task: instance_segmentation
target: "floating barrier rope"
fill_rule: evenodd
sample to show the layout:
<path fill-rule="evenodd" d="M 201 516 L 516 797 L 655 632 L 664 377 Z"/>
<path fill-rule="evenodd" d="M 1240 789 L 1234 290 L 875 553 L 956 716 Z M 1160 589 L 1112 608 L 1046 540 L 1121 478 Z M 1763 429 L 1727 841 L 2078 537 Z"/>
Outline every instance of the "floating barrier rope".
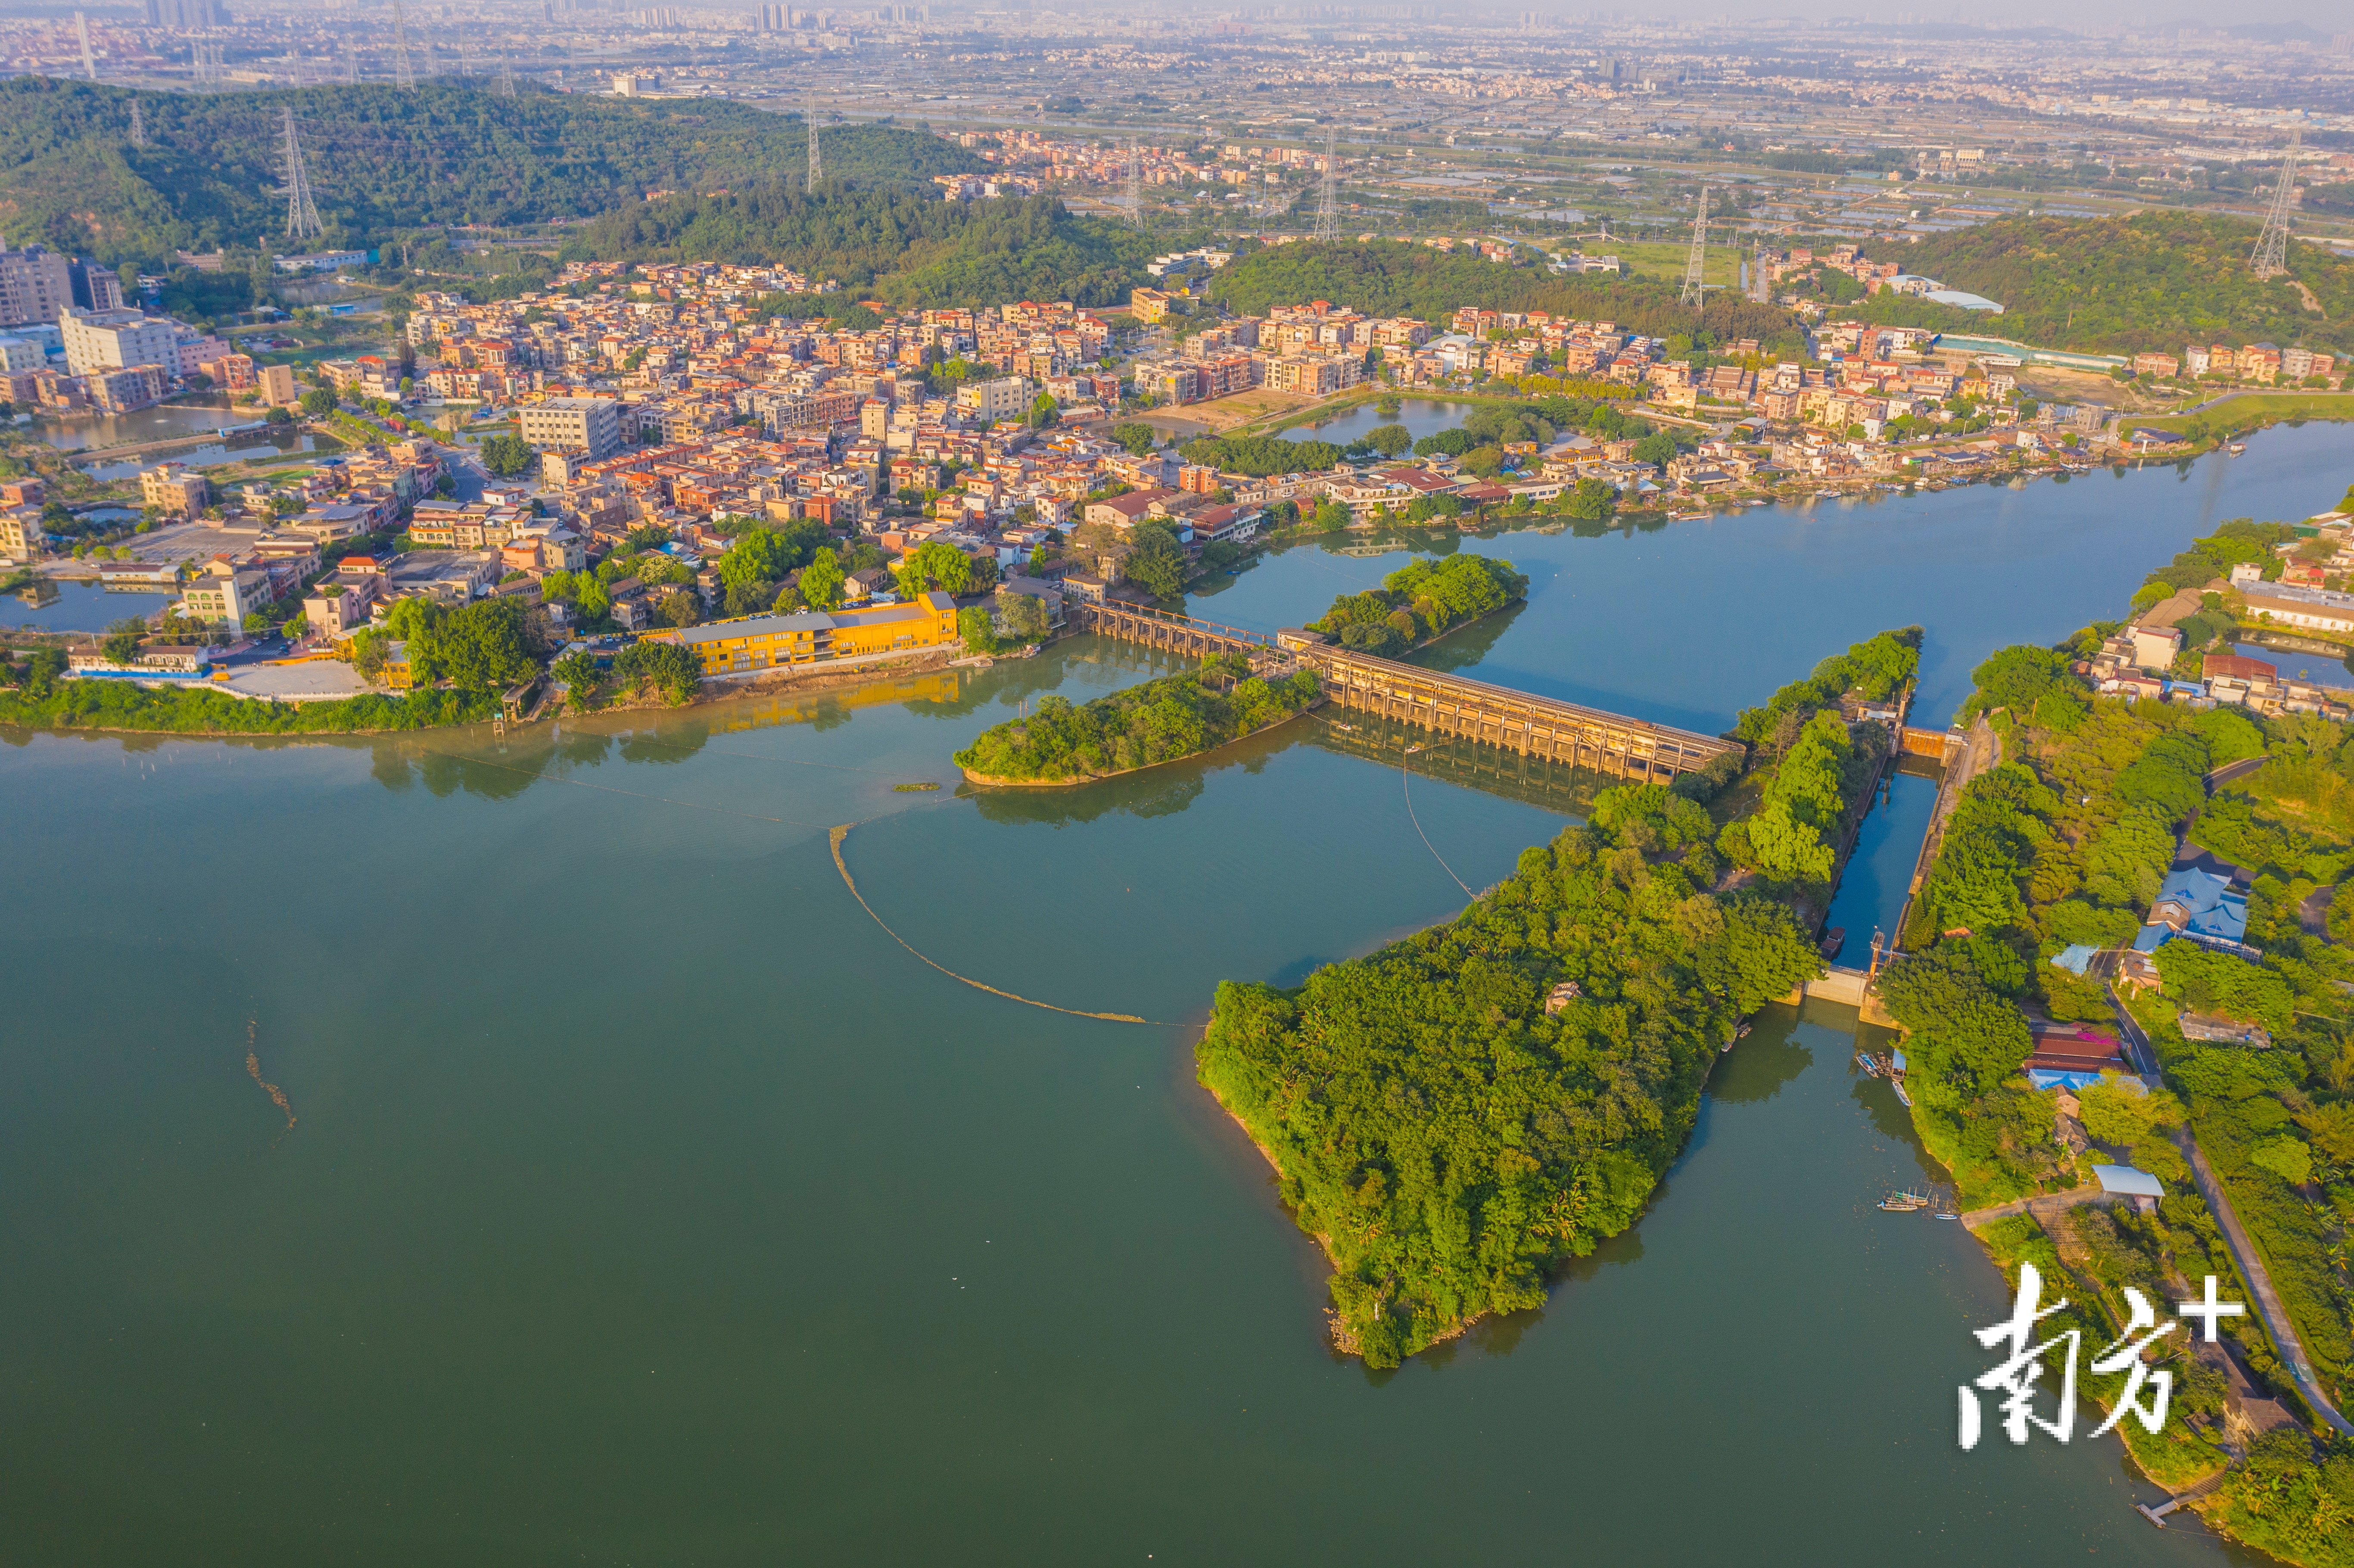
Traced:
<path fill-rule="evenodd" d="M 841 846 L 856 823 L 837 825 L 828 830 L 832 858 L 847 888 L 861 906 L 895 942 L 925 964 L 958 981 L 1007 1000 L 1071 1016 L 1160 1027 L 1183 1027 L 1180 1025 L 1161 1023 L 1136 1015 L 1071 1009 L 1026 998 L 970 978 L 946 968 L 912 947 L 886 924 L 864 899 L 847 867 Z"/>
<path fill-rule="evenodd" d="M 1401 758 L 1402 782 L 1409 819 L 1425 845 L 1447 874 L 1469 897 L 1476 895 L 1438 853 L 1421 827 L 1411 800 L 1410 782 L 1410 768 L 1403 752 Z M 1320 714 L 1315 716 L 1333 728 L 1333 722 Z M 1386 747 L 1387 742 L 1375 743 Z"/>

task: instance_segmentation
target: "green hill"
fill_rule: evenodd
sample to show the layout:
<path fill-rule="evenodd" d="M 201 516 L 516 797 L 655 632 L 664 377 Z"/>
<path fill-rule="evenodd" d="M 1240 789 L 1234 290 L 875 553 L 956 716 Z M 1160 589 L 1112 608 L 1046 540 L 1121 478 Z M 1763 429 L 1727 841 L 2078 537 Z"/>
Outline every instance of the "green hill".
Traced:
<path fill-rule="evenodd" d="M 1143 264 L 1173 243 L 1193 243 L 1070 214 L 1054 196 L 956 204 L 900 188 L 825 189 L 812 198 L 797 182 L 778 180 L 720 195 L 683 195 L 619 208 L 583 228 L 562 254 L 571 260 L 779 261 L 906 306 L 971 306 L 1019 300 L 1069 300 L 1090 306 L 1125 302 L 1129 288 L 1150 280 Z"/>
<path fill-rule="evenodd" d="M 1607 319 L 1637 333 L 1663 337 L 1702 332 L 1721 345 L 1748 337 L 1795 353 L 1800 342 L 1791 313 L 1723 292 L 1712 294 L 1701 313 L 1678 305 L 1673 284 L 1589 275 L 1559 278 L 1539 268 L 1504 266 L 1475 254 L 1447 252 L 1412 243 L 1378 239 L 1371 242 L 1299 243 L 1266 248 L 1236 259 L 1216 277 L 1214 297 L 1237 313 L 1262 314 L 1272 305 L 1320 299 L 1378 315 L 1405 314 L 1440 323 L 1466 304 L 1511 311 L 1543 310 L 1583 319 Z"/>
<path fill-rule="evenodd" d="M 282 110 L 294 110 L 327 246 L 368 246 L 399 228 L 444 224 L 520 224 L 600 214 L 658 189 L 705 189 L 801 173 L 807 147 L 800 122 L 738 103 L 702 101 L 629 101 L 525 89 L 508 100 L 478 84 L 439 79 L 408 90 L 372 84 L 219 95 L 144 92 L 27 76 L 0 82 L 0 232 L 13 243 L 40 241 L 109 261 L 157 263 L 176 248 L 202 250 L 268 243 L 283 230 L 284 204 L 269 194 L 281 180 Z M 846 125 L 825 132 L 828 172 L 854 181 L 908 181 L 980 167 L 973 154 L 921 132 Z M 150 145 L 130 145 L 131 104 L 139 101 Z"/>
<path fill-rule="evenodd" d="M 2190 342 L 2303 344 L 2343 353 L 2354 351 L 2354 263 L 2322 248 L 2291 240 L 2290 277 L 2260 283 L 2249 272 L 2256 226 L 2232 219 L 2169 212 L 2145 212 L 2125 219 L 2008 218 L 1922 241 L 1902 252 L 1905 269 L 2004 303 L 2005 315 L 1974 324 L 2023 342 L 2094 352 L 2179 351 Z M 2310 290 L 2326 315 L 2307 309 L 2296 283 Z"/>

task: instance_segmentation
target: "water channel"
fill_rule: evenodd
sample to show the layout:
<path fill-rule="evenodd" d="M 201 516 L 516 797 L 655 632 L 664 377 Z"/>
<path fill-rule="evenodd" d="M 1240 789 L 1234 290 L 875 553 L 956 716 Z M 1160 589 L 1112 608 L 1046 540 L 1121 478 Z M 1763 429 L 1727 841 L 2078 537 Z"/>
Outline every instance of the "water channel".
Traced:
<path fill-rule="evenodd" d="M 970 736 L 1050 690 L 1081 700 L 1154 671 L 1136 651 L 1084 639 L 1036 659 L 825 694 L 486 732 L 302 745 L 5 735 L 0 779 L 16 812 L 0 975 L 0 1233 L 11 1263 L 0 1302 L 0 1500 L 11 1562 L 463 1563 L 1449 1563 L 1531 1554 L 1614 1563 L 2235 1560 L 2192 1529 L 2153 1531 L 2115 1443 L 1955 1449 L 1953 1388 L 1985 1367 L 1968 1331 L 2001 1315 L 2000 1282 L 1960 1227 L 1872 1207 L 1922 1163 L 1886 1086 L 1853 1075 L 1850 1010 L 1772 1010 L 1721 1065 L 1692 1145 L 1637 1229 L 1565 1276 L 1546 1305 L 1377 1376 L 1324 1348 L 1320 1262 L 1278 1205 L 1266 1165 L 1192 1083 L 1191 1038 L 1222 978 L 1290 980 L 1448 915 L 1575 812 L 1576 792 L 1460 747 L 1395 758 L 1308 718 L 1202 759 L 1064 794 L 913 794 Z M 1713 731 L 1825 653 L 1889 624 L 1929 628 L 1922 714 L 1939 723 L 1988 650 L 2115 615 L 2144 572 L 2227 515 L 2303 516 L 2336 500 L 2354 467 L 2354 429 L 2311 426 L 2193 467 L 1607 534 L 1446 538 L 1511 557 L 1535 579 L 1527 606 L 1433 651 L 1479 675 Z M 1296 624 L 1427 539 L 1288 548 L 1197 597 L 1199 612 L 1239 625 Z M 849 901 L 827 852 L 832 825 L 863 892 L 914 948 L 1022 997 L 1163 1022 L 1120 1025 L 1021 1007 L 925 969 Z M 1902 793 L 1867 834 L 1842 899 L 1876 914 L 1908 864 L 1915 810 Z"/>

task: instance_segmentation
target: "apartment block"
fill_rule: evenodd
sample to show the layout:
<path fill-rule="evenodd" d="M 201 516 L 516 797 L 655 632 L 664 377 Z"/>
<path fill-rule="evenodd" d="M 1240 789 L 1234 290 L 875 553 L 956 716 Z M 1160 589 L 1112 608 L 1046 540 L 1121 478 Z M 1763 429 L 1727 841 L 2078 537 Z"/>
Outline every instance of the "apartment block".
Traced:
<path fill-rule="evenodd" d="M 618 405 L 608 399 L 559 397 L 525 406 L 519 412 L 521 439 L 536 448 L 587 452 L 592 461 L 611 456 L 622 449 Z"/>

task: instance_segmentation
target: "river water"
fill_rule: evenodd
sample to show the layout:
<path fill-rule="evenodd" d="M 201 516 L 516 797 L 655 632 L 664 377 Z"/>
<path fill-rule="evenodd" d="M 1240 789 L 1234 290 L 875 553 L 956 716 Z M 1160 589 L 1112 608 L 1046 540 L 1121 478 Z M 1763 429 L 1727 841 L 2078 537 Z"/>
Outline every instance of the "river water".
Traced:
<path fill-rule="evenodd" d="M 1151 673 L 1135 651 L 1081 639 L 1037 659 L 811 698 L 369 742 L 239 744 L 8 736 L 0 777 L 16 813 L 0 969 L 0 1229 L 10 1264 L 0 1298 L 0 1506 L 10 1563 L 1452 1563 L 1522 1554 L 1625 1563 L 2228 1560 L 2193 1530 L 2152 1531 L 2114 1442 L 1956 1451 L 1953 1388 L 1986 1367 L 1968 1331 L 2002 1315 L 2001 1284 L 1960 1228 L 1872 1206 L 1924 1168 L 1886 1086 L 1854 1075 L 1852 1012 L 1771 1010 L 1721 1065 L 1692 1145 L 1637 1229 L 1565 1277 L 1546 1305 L 1378 1375 L 1324 1349 L 1320 1262 L 1278 1206 L 1266 1165 L 1192 1083 L 1191 1038 L 1222 978 L 1286 981 L 1450 914 L 1575 810 L 1576 794 L 1469 747 L 1399 755 L 1311 716 L 1204 758 L 1076 791 L 971 799 L 892 787 L 954 778 L 949 752 L 1047 690 L 1083 699 Z M 1483 675 L 1713 729 L 1822 653 L 1891 623 L 1930 627 L 1924 711 L 1942 715 L 1987 648 L 2113 614 L 2142 574 L 2221 515 L 2304 515 L 2342 493 L 2354 432 L 2321 427 L 2260 437 L 2242 462 L 1638 532 L 1460 541 L 1511 556 L 1537 579 L 1525 609 L 1434 651 Z M 1288 549 L 1200 599 L 1203 613 L 1247 625 L 1296 623 L 1388 564 L 1333 547 Z M 843 853 L 877 914 L 936 962 L 1027 999 L 1160 1021 L 1123 1025 L 1023 1006 L 924 967 L 851 901 L 828 854 L 827 826 L 852 822 Z M 1859 848 L 1860 867 L 1909 860 L 1900 823 Z"/>

